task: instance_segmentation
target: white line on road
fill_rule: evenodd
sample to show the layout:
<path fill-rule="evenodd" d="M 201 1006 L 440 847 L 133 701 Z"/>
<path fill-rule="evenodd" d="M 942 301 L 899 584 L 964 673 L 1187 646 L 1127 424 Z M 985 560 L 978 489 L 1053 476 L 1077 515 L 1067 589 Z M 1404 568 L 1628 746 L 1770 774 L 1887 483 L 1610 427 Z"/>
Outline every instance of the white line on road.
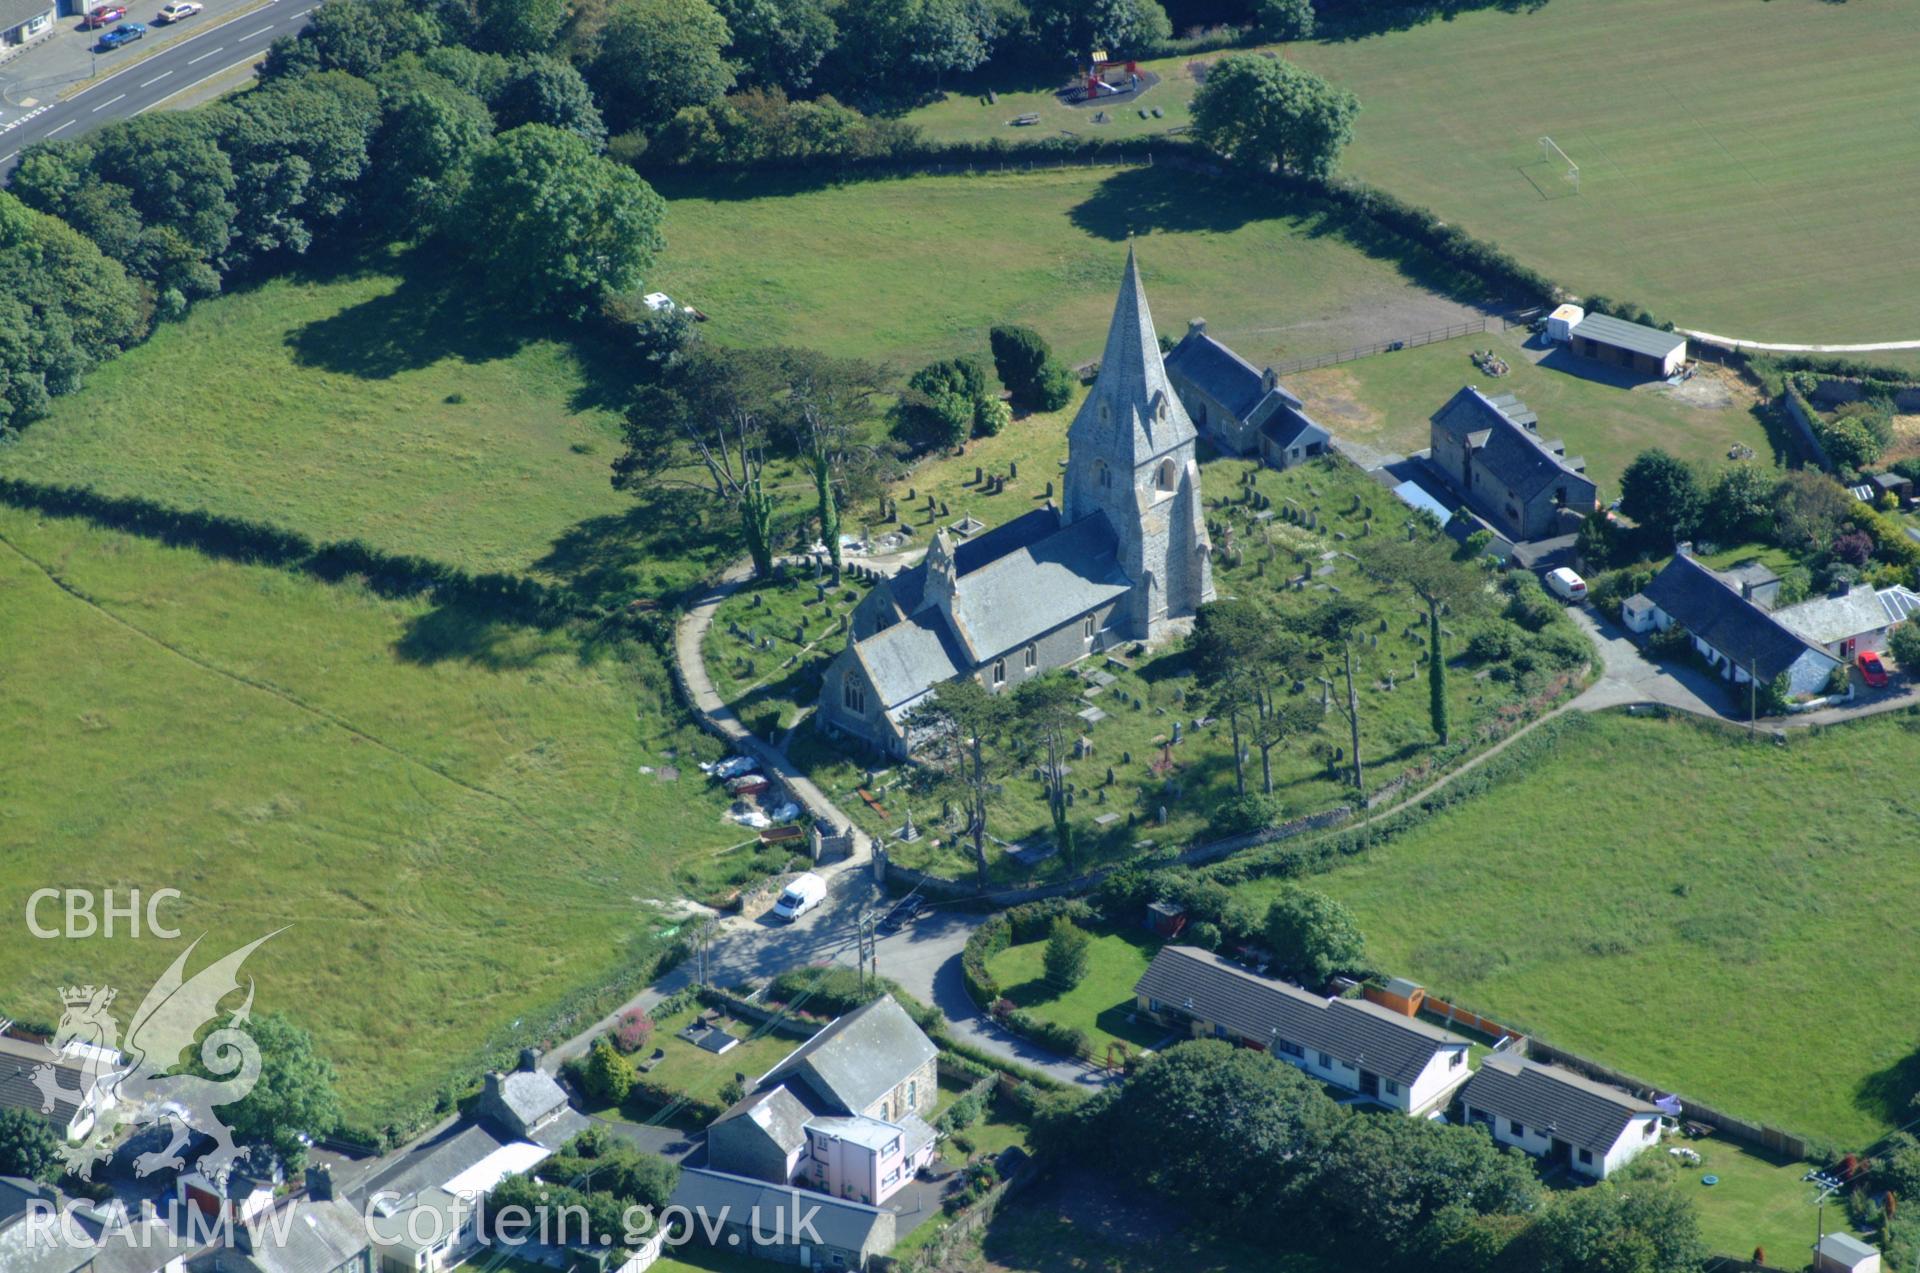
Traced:
<path fill-rule="evenodd" d="M 139 85 L 140 88 L 146 88 L 170 76 L 173 72 L 167 71 Z"/>
<path fill-rule="evenodd" d="M 50 130 L 47 135 L 49 137 L 71 126 L 77 121 L 73 120 L 69 120 Z"/>
<path fill-rule="evenodd" d="M 123 93 L 115 97 L 92 108 L 90 113 L 96 113 L 124 99 L 127 95 Z"/>
<path fill-rule="evenodd" d="M 20 152 L 17 150 L 0 158 L 0 165 L 3 165 L 17 156 Z"/>
<path fill-rule="evenodd" d="M 272 30 L 271 27 L 261 28 L 238 38 L 243 41 L 249 39 L 265 34 Z"/>
<path fill-rule="evenodd" d="M 313 10 L 309 8 L 298 11 L 290 16 L 293 18 L 299 18 L 304 16 Z"/>
<path fill-rule="evenodd" d="M 189 60 L 187 64 L 192 65 L 197 63 L 224 51 L 224 46 L 221 46 L 199 56 Z"/>

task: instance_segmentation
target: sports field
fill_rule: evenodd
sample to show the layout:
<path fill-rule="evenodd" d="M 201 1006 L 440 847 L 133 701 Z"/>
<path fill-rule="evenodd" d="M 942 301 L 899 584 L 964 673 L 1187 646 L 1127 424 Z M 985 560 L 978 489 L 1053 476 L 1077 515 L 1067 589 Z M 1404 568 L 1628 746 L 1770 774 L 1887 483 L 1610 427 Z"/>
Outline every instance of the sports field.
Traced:
<path fill-rule="evenodd" d="M 1633 299 L 1679 325 L 1752 340 L 1837 344 L 1920 338 L 1907 298 L 1920 274 L 1908 233 L 1920 178 L 1912 68 L 1920 54 L 1920 11 L 1907 4 L 1835 4 L 1820 0 L 1552 0 L 1534 12 L 1486 9 L 1359 41 L 1303 41 L 1271 49 L 1356 92 L 1363 107 L 1341 169 L 1489 238 L 1570 289 Z M 962 82 L 949 97 L 907 117 L 939 139 L 1123 136 L 1167 131 L 1184 122 L 1196 82 L 1189 66 L 1209 55 L 1146 62 L 1163 82 L 1098 126 L 1087 111 L 1059 104 L 1048 86 L 1026 85 L 984 105 L 985 80 Z M 1550 135 L 1580 169 L 1578 192 L 1538 143 Z M 1027 111 L 1042 115 L 1039 127 L 1010 129 L 1005 121 Z M 1141 120 L 1137 107 L 1158 105 L 1164 117 Z"/>
<path fill-rule="evenodd" d="M 231 564 L 76 522 L 0 510 L 0 718 L 7 722 L 6 762 L 0 772 L 0 896 L 13 918 L 0 927 L 0 966 L 9 971 L 0 1015 L 47 1023 L 59 1016 L 59 985 L 116 985 L 127 1013 L 178 952 L 180 944 L 140 939 L 33 940 L 20 916 L 33 888 L 180 890 L 185 900 L 168 914 L 189 939 L 205 932 L 209 959 L 289 924 L 250 961 L 260 1010 L 283 1011 L 310 1029 L 339 1070 L 342 1100 L 356 1124 L 440 1091 L 451 1072 L 487 1044 L 539 1043 L 561 1004 L 632 977 L 670 921 L 653 900 L 678 898 L 738 835 L 691 763 L 719 746 L 678 723 L 664 669 L 649 650 L 620 642 L 585 651 L 569 633 L 537 633 L 267 568 Z M 689 777 L 673 783 L 642 767 L 677 763 Z"/>
<path fill-rule="evenodd" d="M 1254 362 L 1341 348 L 1440 327 L 1478 313 L 1441 294 L 1459 282 L 1419 255 L 1400 263 L 1347 242 L 1338 228 L 1315 214 L 1295 215 L 1268 195 L 1170 169 L 1101 167 L 783 185 L 780 179 L 666 182 L 669 246 L 653 283 L 709 313 L 708 338 L 741 343 L 794 343 L 912 368 L 934 358 L 987 351 L 987 331 L 996 322 L 1031 323 L 1071 362 L 1096 358 L 1105 335 L 1130 233 L 1159 329 L 1177 337 L 1196 315 Z"/>
<path fill-rule="evenodd" d="M 1912 209 L 1920 194 L 1920 148 L 1913 70 L 1920 53 L 1920 10 L 1909 4 L 1833 4 L 1818 0 L 1554 0 L 1534 13 L 1485 10 L 1368 40 L 1293 46 L 1290 56 L 1356 92 L 1364 105 L 1343 169 L 1492 239 L 1570 288 L 1632 298 L 1680 325 L 1748 339 L 1826 343 L 1920 339 L 1910 299 L 1920 272 L 1911 242 Z M 1581 168 L 1578 194 L 1541 155 L 1541 136 L 1551 136 Z"/>
<path fill-rule="evenodd" d="M 1920 778 L 1920 717 L 1885 717 L 1757 746 L 1689 722 L 1610 716 L 1579 718 L 1546 760 L 1311 883 L 1355 909 L 1377 965 L 1545 1039 L 1738 1115 L 1857 1148 L 1911 1119 L 1920 1079 L 1920 981 L 1902 954 L 1920 941 L 1912 795 Z M 1262 904 L 1277 885 L 1266 881 L 1245 890 Z"/>

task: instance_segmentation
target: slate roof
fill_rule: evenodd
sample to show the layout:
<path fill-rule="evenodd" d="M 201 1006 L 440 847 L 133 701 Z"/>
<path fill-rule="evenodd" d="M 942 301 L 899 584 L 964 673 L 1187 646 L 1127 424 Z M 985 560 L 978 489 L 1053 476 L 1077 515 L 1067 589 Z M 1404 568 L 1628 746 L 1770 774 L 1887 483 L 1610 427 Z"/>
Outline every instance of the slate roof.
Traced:
<path fill-rule="evenodd" d="M 1458 438 L 1473 452 L 1471 463 L 1489 473 L 1523 499 L 1530 499 L 1558 481 L 1572 479 L 1591 487 L 1592 483 L 1580 470 L 1577 463 L 1555 453 L 1534 431 L 1538 416 L 1511 394 L 1491 397 L 1470 386 L 1460 389 L 1431 419 L 1435 426 Z"/>
<path fill-rule="evenodd" d="M 61 1091 L 67 1092 L 86 1087 L 87 1081 L 84 1070 L 66 1060 L 55 1060 L 44 1046 L 11 1039 L 0 1040 L 0 1107 L 22 1109 L 38 1115 L 42 1113 L 42 1094 L 32 1079 L 34 1072 L 41 1064 L 53 1064 Z M 78 1103 L 63 1095 L 56 1098 L 52 1113 L 45 1115 L 59 1130 L 68 1127 L 80 1109 Z"/>
<path fill-rule="evenodd" d="M 1685 344 L 1685 336 L 1678 333 L 1668 332 L 1601 314 L 1589 314 L 1571 329 L 1571 335 L 1664 360 L 1669 353 Z"/>
<path fill-rule="evenodd" d="M 223 1270 L 235 1265 L 262 1273 L 332 1273 L 371 1244 L 361 1215 L 353 1206 L 338 1198 L 319 1202 L 303 1198 L 278 1208 L 253 1226 L 253 1251 L 246 1253 L 227 1253 L 220 1262 Z M 291 1205 L 291 1217 L 279 1214 Z"/>
<path fill-rule="evenodd" d="M 936 1055 L 936 1047 L 891 996 L 883 995 L 872 1003 L 840 1017 L 794 1051 L 756 1083 L 756 1087 L 793 1075 L 808 1085 L 818 1097 L 842 1114 L 861 1114 Z"/>
<path fill-rule="evenodd" d="M 1096 382 L 1069 427 L 1069 451 L 1117 457 L 1132 456 L 1135 468 L 1196 437 L 1195 430 L 1168 379 L 1133 251 L 1131 246 Z M 1164 406 L 1164 413 L 1155 417 L 1154 406 Z"/>
<path fill-rule="evenodd" d="M 1043 539 L 1017 549 L 958 579 L 953 607 L 961 639 L 979 663 L 1006 652 L 1126 593 L 1132 586 L 1117 558 L 1118 539 L 1104 513 L 1085 517 Z"/>
<path fill-rule="evenodd" d="M 1774 617 L 1790 631 L 1809 642 L 1823 646 L 1886 628 L 1896 621 L 1881 601 L 1880 596 L 1871 586 L 1857 586 L 1844 595 L 1814 598 L 1774 612 Z"/>
<path fill-rule="evenodd" d="M 1271 415 L 1261 429 L 1262 435 L 1277 447 L 1284 448 L 1316 441 L 1324 443 L 1331 440 L 1331 433 L 1294 406 L 1283 405 Z"/>
<path fill-rule="evenodd" d="M 1190 332 L 1165 356 L 1164 365 L 1169 375 L 1182 377 L 1243 420 L 1251 417 L 1269 395 L 1277 392 L 1282 401 L 1298 406 L 1301 400 L 1281 386 L 1269 390 L 1265 383 L 1263 372 L 1202 330 Z"/>
<path fill-rule="evenodd" d="M 1659 1114 L 1658 1108 L 1617 1088 L 1601 1084 L 1569 1070 L 1540 1064 L 1509 1053 L 1489 1055 L 1461 1091 L 1460 1100 L 1471 1107 L 1546 1133 L 1593 1152 L 1598 1157 L 1605 1156 L 1634 1117 Z"/>
<path fill-rule="evenodd" d="M 56 7 L 53 0 L 0 0 L 0 32 L 13 29 L 42 14 L 53 15 Z"/>
<path fill-rule="evenodd" d="M 401 1197 L 440 1187 L 513 1141 L 478 1123 L 469 1122 L 457 1126 L 429 1141 L 415 1147 L 398 1160 L 383 1167 L 354 1187 L 361 1196 L 371 1198 L 373 1194 L 384 1192 Z"/>
<path fill-rule="evenodd" d="M 1643 594 L 1683 628 L 1744 668 L 1752 667 L 1761 681 L 1771 681 L 1815 647 L 1783 625 L 1777 618 L 1741 595 L 1739 590 L 1690 555 L 1680 553 L 1643 589 Z M 1824 651 L 1814 651 L 1831 661 Z"/>
<path fill-rule="evenodd" d="M 1251 973 L 1208 951 L 1188 946 L 1163 946 L 1136 985 L 1135 992 L 1222 1025 L 1249 1040 L 1278 1038 L 1405 1084 L 1412 1084 L 1438 1052 L 1452 1046 L 1464 1048 L 1466 1043 L 1436 1028 L 1364 1000 L 1326 999 L 1286 983 Z"/>
<path fill-rule="evenodd" d="M 959 675 L 972 662 L 953 637 L 942 613 L 930 606 L 855 644 L 856 656 L 865 667 L 883 706 L 890 710 L 924 694 L 929 688 Z"/>
<path fill-rule="evenodd" d="M 805 1129 L 812 1113 L 786 1085 L 776 1085 L 745 1096 L 715 1121 L 714 1126 L 739 1119 L 749 1120 L 774 1144 L 784 1153 L 790 1154 L 804 1145 L 806 1140 Z"/>
<path fill-rule="evenodd" d="M 893 1216 L 880 1208 L 798 1188 L 772 1185 L 762 1181 L 704 1168 L 684 1168 L 669 1203 L 706 1216 L 716 1225 L 723 1222 L 749 1228 L 756 1209 L 761 1218 L 760 1234 L 768 1238 L 783 1237 L 792 1240 L 772 1219 L 777 1215 L 807 1217 L 820 1245 L 851 1251 L 865 1250 L 878 1236 L 887 1239 L 880 1245 L 891 1247 Z M 783 1245 L 772 1241 L 762 1245 Z"/>
<path fill-rule="evenodd" d="M 964 576 L 1019 549 L 1031 546 L 1060 529 L 1060 515 L 1056 507 L 1042 506 L 992 529 L 959 542 L 953 552 L 956 574 Z"/>

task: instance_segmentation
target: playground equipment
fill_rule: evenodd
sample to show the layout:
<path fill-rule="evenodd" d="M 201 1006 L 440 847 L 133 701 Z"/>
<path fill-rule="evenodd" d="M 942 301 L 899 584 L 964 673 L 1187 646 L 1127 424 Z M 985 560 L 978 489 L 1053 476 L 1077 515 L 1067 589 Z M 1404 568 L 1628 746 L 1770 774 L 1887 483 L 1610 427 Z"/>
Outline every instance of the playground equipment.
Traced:
<path fill-rule="evenodd" d="M 1140 77 L 1137 60 L 1110 58 L 1105 50 L 1095 50 L 1089 58 L 1090 65 L 1085 84 L 1085 100 L 1095 100 L 1104 96 L 1120 95 L 1138 88 Z"/>

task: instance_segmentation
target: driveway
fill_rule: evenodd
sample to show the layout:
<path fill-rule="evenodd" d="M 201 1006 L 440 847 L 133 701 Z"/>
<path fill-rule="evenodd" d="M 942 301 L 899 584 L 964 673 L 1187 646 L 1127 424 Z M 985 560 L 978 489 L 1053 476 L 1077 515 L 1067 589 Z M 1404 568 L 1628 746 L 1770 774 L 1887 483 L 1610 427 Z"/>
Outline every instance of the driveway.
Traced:
<path fill-rule="evenodd" d="M 1682 662 L 1666 667 L 1648 660 L 1621 625 L 1587 606 L 1570 608 L 1569 617 L 1588 637 L 1600 654 L 1602 667 L 1599 679 L 1573 701 L 1575 709 L 1585 711 L 1599 711 L 1628 705 L 1653 703 L 1700 715 L 1731 718 L 1724 705 L 1729 699 L 1723 684 L 1707 672 Z"/>

